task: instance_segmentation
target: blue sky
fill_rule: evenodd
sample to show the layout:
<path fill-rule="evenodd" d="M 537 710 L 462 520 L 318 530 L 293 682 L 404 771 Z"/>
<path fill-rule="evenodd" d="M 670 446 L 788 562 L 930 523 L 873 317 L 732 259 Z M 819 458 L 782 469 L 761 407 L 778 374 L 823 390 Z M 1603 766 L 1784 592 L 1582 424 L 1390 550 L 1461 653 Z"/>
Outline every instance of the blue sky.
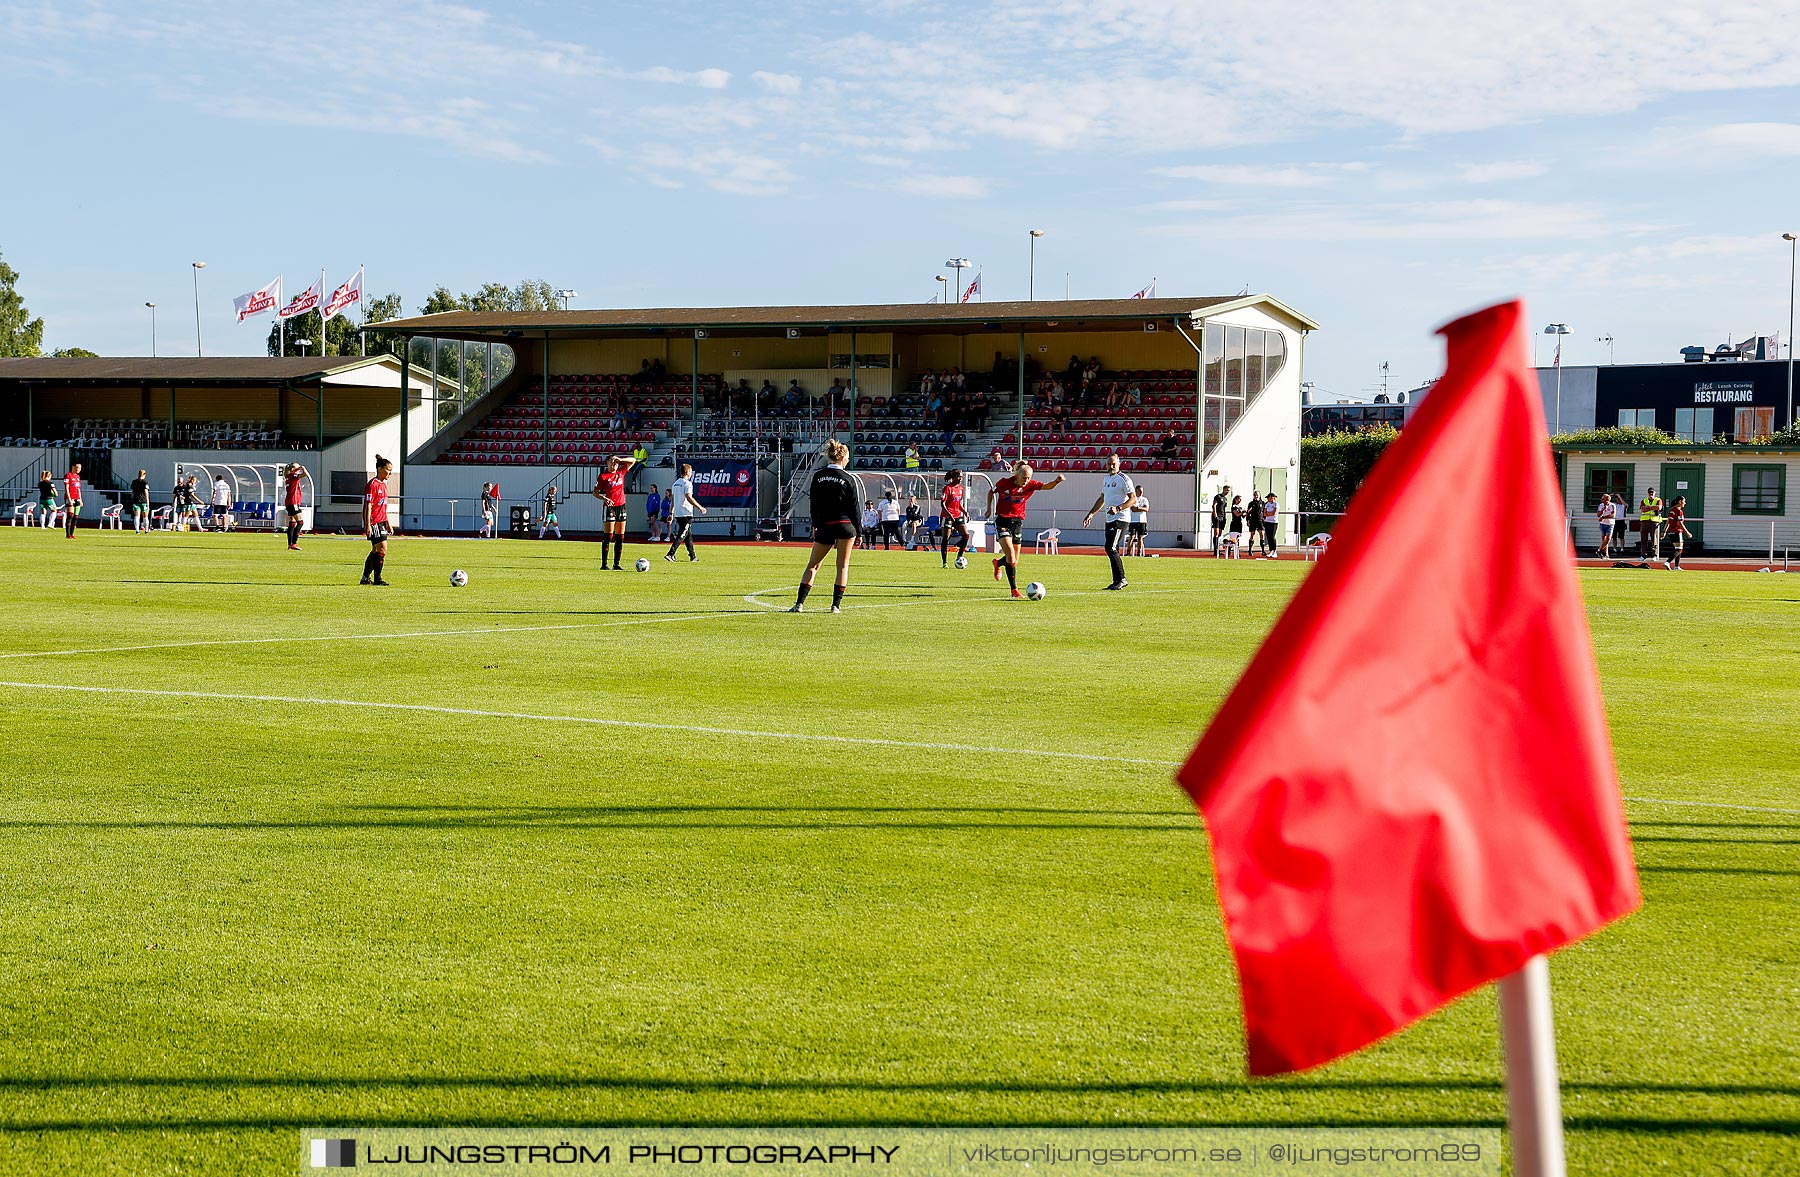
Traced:
<path fill-rule="evenodd" d="M 398 290 L 412 312 L 433 287 L 540 277 L 576 289 L 582 306 L 926 301 L 945 258 L 973 258 L 989 298 L 1025 296 L 1028 228 L 1039 228 L 1038 296 L 1125 297 L 1155 277 L 1162 295 L 1269 292 L 1320 320 L 1306 372 L 1329 395 L 1370 391 L 1385 360 L 1401 388 L 1437 373 L 1436 325 L 1466 307 L 1523 294 L 1534 323 L 1569 322 L 1568 363 L 1605 362 L 1610 333 L 1618 361 L 1674 359 L 1678 348 L 1786 328 L 1789 256 L 1779 233 L 1800 227 L 1800 30 L 1785 2 L 1573 0 L 1560 5 L 1062 0 L 562 4 L 318 3 L 0 3 L 0 89 L 9 140 L 0 199 L 0 245 L 52 346 L 144 355 L 155 300 L 163 354 L 193 354 L 192 260 L 205 260 L 200 302 L 209 354 L 260 352 L 269 319 L 235 325 L 229 300 L 284 272 L 291 293 L 325 267 L 333 284 L 366 262 L 372 291 Z"/>

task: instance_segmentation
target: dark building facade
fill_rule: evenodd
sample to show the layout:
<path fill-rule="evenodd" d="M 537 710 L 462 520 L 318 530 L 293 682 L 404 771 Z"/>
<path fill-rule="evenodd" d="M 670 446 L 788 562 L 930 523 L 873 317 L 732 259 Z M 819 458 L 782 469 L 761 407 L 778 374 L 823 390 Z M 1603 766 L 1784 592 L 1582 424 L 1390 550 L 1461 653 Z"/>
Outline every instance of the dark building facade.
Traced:
<path fill-rule="evenodd" d="M 1743 442 L 1767 435 L 1788 425 L 1788 362 L 1770 360 L 1609 366 L 1563 369 L 1562 428 L 1634 426 L 1655 427 L 1692 442 Z M 1548 406 L 1557 378 L 1555 369 L 1539 368 L 1538 373 Z"/>

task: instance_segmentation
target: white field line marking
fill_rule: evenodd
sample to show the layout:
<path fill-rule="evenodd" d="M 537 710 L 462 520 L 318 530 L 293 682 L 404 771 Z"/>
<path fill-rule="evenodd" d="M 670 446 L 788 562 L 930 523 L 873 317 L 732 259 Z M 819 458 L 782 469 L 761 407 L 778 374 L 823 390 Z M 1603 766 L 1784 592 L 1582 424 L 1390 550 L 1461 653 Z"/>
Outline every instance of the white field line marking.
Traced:
<path fill-rule="evenodd" d="M 896 602 L 874 603 L 857 602 L 845 606 L 848 610 L 954 604 L 989 603 L 1011 600 L 1009 596 L 998 594 L 924 599 Z M 765 602 L 759 597 L 771 592 L 795 592 L 796 585 L 784 585 L 748 593 L 742 599 L 746 602 L 771 611 L 786 611 L 790 606 Z M 1209 591 L 1212 586 L 1195 586 L 1197 587 L 1137 590 L 1132 595 L 1136 596 L 1202 592 Z M 1101 590 L 1060 592 L 1059 597 L 1101 596 Z"/>
<path fill-rule="evenodd" d="M 797 741 L 899 748 L 913 750 L 1026 756 L 1171 768 L 1178 762 L 1056 750 L 1009 748 L 942 742 L 919 742 L 880 738 L 788 732 L 626 720 L 597 717 L 501 711 L 396 702 L 142 688 L 0 681 L 0 688 L 193 699 L 359 708 L 482 718 L 498 718 L 640 730 L 675 732 L 742 738 Z"/>
<path fill-rule="evenodd" d="M 656 617 L 604 622 L 551 624 L 524 626 L 502 626 L 483 629 L 463 629 L 362 634 L 296 635 L 274 637 L 197 640 L 105 647 L 0 653 L 0 660 L 9 659 L 119 653 L 158 649 L 309 642 L 390 640 L 425 637 L 464 637 L 525 632 L 555 631 L 657 624 L 685 621 L 757 616 L 764 615 L 732 610 L 728 611 L 673 614 Z"/>
<path fill-rule="evenodd" d="M 394 702 L 157 689 L 0 681 L 0 688 L 178 698 L 360 708 L 481 718 L 500 718 L 642 730 L 679 732 L 740 738 L 769 739 L 898 748 L 927 751 L 969 752 L 1038 757 L 1175 769 L 1182 761 L 1117 756 L 1066 751 L 915 741 L 648 722 L 595 717 L 489 710 Z M 1623 799 L 1631 803 L 1710 808 L 1800 816 L 1800 809 L 1695 801 L 1670 800 L 1628 796 Z"/>

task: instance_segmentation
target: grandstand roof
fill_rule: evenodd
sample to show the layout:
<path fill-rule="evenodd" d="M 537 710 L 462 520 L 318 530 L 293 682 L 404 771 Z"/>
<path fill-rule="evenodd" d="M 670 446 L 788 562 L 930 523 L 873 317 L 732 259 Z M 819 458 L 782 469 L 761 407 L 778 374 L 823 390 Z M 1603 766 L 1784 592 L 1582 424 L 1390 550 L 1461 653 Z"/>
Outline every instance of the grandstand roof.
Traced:
<path fill-rule="evenodd" d="M 1196 314 L 1217 314 L 1247 306 L 1263 306 L 1289 319 L 1305 330 L 1317 330 L 1318 324 L 1267 295 L 1134 299 L 1052 300 L 942 304 L 918 303 L 702 308 L 575 309 L 528 312 L 454 311 L 369 324 L 370 331 L 451 338 L 503 339 L 510 333 L 657 335 L 698 330 L 750 333 L 789 328 L 820 330 L 868 329 L 917 334 L 986 334 L 1001 328 L 1038 332 L 1090 330 L 1100 324 L 1183 318 Z"/>
<path fill-rule="evenodd" d="M 113 385 L 141 383 L 163 385 L 172 383 L 183 385 L 215 384 L 236 386 L 309 382 L 373 365 L 398 364 L 394 357 L 383 355 L 362 356 L 158 358 L 132 357 L 58 357 L 0 358 L 0 381 L 29 381 L 35 383 Z"/>

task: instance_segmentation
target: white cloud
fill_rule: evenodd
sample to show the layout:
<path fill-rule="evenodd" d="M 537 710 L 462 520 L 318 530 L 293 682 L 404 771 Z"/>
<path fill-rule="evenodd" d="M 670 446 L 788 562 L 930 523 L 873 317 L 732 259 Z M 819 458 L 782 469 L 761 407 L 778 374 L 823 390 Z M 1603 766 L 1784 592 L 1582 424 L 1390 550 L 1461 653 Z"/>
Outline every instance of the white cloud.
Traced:
<path fill-rule="evenodd" d="M 1180 179 L 1192 179 L 1214 184 L 1282 188 L 1304 188 L 1324 186 L 1345 173 L 1366 170 L 1367 165 L 1359 162 L 1333 165 L 1303 165 L 1270 167 L 1251 165 L 1210 165 L 1176 166 L 1153 169 L 1154 174 Z"/>
<path fill-rule="evenodd" d="M 1274 211 L 1210 218 L 1198 224 L 1165 226 L 1161 231 L 1176 236 L 1215 235 L 1235 240 L 1304 241 L 1331 242 L 1564 239 L 1590 240 L 1651 231 L 1655 226 L 1618 223 L 1600 208 L 1573 204 L 1542 204 L 1497 200 L 1462 200 L 1355 206 L 1333 203 L 1311 203 Z"/>
<path fill-rule="evenodd" d="M 989 182 L 978 177 L 958 175 L 914 174 L 910 173 L 897 178 L 890 187 L 894 190 L 919 197 L 951 199 L 979 199 L 987 196 L 990 191 Z"/>
<path fill-rule="evenodd" d="M 631 80 L 696 87 L 704 89 L 723 89 L 728 87 L 732 74 L 724 69 L 710 68 L 694 71 L 679 71 L 663 65 L 618 75 Z"/>
<path fill-rule="evenodd" d="M 798 75 L 778 73 L 758 70 L 752 73 L 751 77 L 753 81 L 764 89 L 777 94 L 792 95 L 801 92 L 802 80 Z"/>
<path fill-rule="evenodd" d="M 1704 130 L 1692 136 L 1696 145 L 1704 148 L 1742 153 L 1753 156 L 1800 156 L 1800 123 L 1753 122 L 1718 125 Z"/>
<path fill-rule="evenodd" d="M 675 187 L 694 179 L 717 191 L 735 195 L 773 196 L 784 194 L 795 180 L 786 163 L 726 145 L 693 150 L 662 144 L 649 144 L 629 154 L 644 170 L 644 178 L 654 184 Z"/>
<path fill-rule="evenodd" d="M 1468 183 L 1496 183 L 1535 178 L 1547 174 L 1550 170 L 1547 164 L 1538 161 L 1520 160 L 1458 165 L 1459 178 Z"/>

